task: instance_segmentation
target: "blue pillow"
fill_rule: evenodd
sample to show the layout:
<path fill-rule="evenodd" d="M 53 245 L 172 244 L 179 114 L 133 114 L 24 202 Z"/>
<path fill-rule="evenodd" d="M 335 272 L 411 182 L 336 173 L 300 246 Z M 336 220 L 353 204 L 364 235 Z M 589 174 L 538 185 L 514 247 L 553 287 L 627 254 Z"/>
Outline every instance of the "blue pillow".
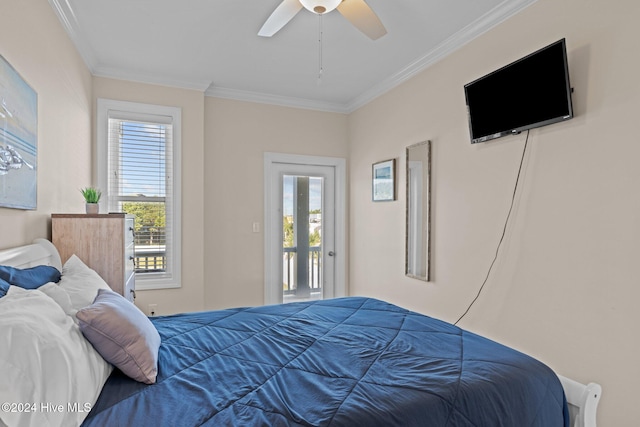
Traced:
<path fill-rule="evenodd" d="M 21 287 L 25 289 L 35 289 L 49 282 L 57 282 L 61 279 L 61 274 L 55 267 L 43 265 L 24 269 L 21 269 L 9 266 L 0 266 L 0 278 L 12 285 Z"/>
<path fill-rule="evenodd" d="M 1 279 L 0 280 L 0 298 L 4 297 L 8 291 L 10 286 L 10 284 L 5 281 Z"/>

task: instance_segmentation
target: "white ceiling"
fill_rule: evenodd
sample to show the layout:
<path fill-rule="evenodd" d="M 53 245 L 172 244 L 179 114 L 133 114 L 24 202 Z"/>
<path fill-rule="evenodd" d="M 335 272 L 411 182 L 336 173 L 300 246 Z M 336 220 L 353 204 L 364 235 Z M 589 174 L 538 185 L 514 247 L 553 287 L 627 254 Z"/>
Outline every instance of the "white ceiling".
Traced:
<path fill-rule="evenodd" d="M 49 0 L 93 75 L 201 90 L 207 95 L 329 111 L 350 112 L 397 85 L 537 0 L 366 0 L 389 32 L 375 42 L 367 38 L 335 10 L 323 16 L 323 76 L 318 83 L 319 57 L 319 17 L 303 9 L 281 30 L 271 38 L 257 37 L 257 32 L 281 0 Z"/>

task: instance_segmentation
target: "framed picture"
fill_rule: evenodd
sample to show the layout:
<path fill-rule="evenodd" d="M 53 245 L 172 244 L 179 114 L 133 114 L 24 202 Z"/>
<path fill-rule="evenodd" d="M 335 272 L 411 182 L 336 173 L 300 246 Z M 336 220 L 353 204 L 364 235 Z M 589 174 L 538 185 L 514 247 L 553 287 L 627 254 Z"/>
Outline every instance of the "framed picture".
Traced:
<path fill-rule="evenodd" d="M 22 78 L 10 64 L 0 54 L 0 207 L 5 207 L 21 209 L 36 209 L 37 199 L 36 195 L 37 177 L 37 94 Z"/>
<path fill-rule="evenodd" d="M 395 182 L 396 159 L 390 159 L 373 164 L 372 177 L 372 198 L 374 202 L 383 201 L 392 201 L 396 200 Z"/>

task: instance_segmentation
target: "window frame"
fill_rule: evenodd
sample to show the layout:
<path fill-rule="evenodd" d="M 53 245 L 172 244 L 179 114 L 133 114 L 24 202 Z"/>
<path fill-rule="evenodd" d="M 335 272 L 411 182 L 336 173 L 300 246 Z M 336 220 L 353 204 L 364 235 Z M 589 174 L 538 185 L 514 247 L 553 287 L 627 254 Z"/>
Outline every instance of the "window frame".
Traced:
<path fill-rule="evenodd" d="M 143 273 L 136 274 L 136 290 L 168 289 L 181 287 L 181 157 L 181 111 L 180 107 L 174 107 L 98 98 L 97 103 L 97 173 L 98 187 L 105 190 L 103 191 L 108 199 L 109 149 L 109 118 L 111 114 L 134 121 L 149 120 L 156 116 L 161 123 L 163 116 L 165 124 L 167 116 L 171 118 L 173 131 L 172 140 L 173 147 L 171 168 L 172 172 L 171 176 L 173 193 L 170 197 L 172 204 L 171 231 L 173 244 L 166 249 L 172 255 L 167 257 L 168 263 L 168 271 L 160 275 L 156 273 L 143 274 Z M 108 206 L 108 200 L 100 203 Z"/>

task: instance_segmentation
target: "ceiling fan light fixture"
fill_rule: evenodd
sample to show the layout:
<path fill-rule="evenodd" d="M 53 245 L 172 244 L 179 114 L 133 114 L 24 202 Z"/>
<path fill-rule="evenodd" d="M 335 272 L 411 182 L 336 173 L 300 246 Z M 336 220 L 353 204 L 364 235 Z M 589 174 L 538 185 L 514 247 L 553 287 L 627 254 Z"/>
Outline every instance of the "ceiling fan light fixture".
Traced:
<path fill-rule="evenodd" d="M 330 12 L 336 8 L 340 4 L 342 0 L 299 0 L 303 7 L 312 12 L 321 15 Z"/>

